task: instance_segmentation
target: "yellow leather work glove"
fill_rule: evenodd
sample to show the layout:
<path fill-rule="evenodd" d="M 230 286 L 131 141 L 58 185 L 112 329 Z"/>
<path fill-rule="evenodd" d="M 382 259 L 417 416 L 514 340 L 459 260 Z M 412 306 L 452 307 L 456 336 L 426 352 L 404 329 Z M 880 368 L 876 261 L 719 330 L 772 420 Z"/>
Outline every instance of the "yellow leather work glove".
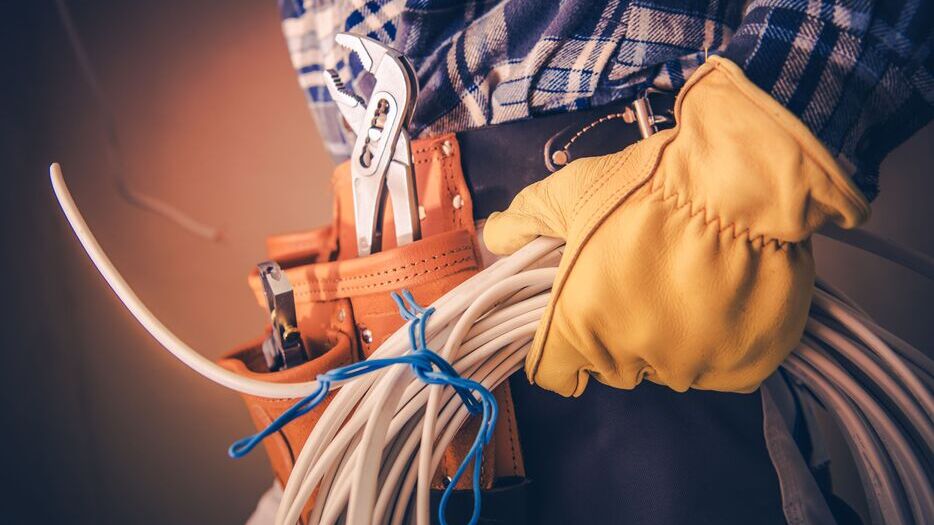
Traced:
<path fill-rule="evenodd" d="M 579 160 L 519 193 L 507 211 L 490 216 L 483 233 L 486 246 L 494 253 L 508 255 L 538 236 L 558 237 L 567 241 L 551 300 L 525 364 L 530 381 L 565 396 L 582 394 L 590 375 L 610 386 L 630 389 L 644 378 L 682 392 L 690 388 L 738 392 L 751 392 L 778 367 L 800 339 L 808 313 L 815 273 L 809 236 L 829 219 L 848 229 L 861 224 L 869 215 L 869 204 L 827 150 L 796 117 L 748 80 L 735 63 L 713 56 L 686 82 L 675 104 L 676 127 L 656 134 L 616 154 Z"/>

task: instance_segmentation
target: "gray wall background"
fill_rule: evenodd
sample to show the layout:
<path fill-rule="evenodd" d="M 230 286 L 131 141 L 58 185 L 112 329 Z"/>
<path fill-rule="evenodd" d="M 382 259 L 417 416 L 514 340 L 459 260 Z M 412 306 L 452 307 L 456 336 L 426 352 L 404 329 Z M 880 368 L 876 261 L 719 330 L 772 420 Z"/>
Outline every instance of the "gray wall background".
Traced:
<path fill-rule="evenodd" d="M 162 350 L 129 316 L 87 261 L 53 201 L 47 180 L 48 163 L 62 161 L 67 179 L 94 232 L 126 278 L 156 314 L 190 344 L 212 358 L 261 332 L 265 319 L 246 287 L 245 275 L 263 256 L 264 236 L 325 223 L 330 216 L 329 161 L 320 144 L 289 64 L 274 3 L 244 0 L 137 2 L 71 2 L 77 23 L 115 111 L 131 179 L 139 189 L 163 199 L 224 230 L 224 242 L 207 243 L 120 199 L 111 182 L 101 117 L 79 75 L 50 1 L 8 3 L 0 36 L 3 81 L 0 87 L 0 159 L 4 300 L 0 377 L 0 466 L 5 521 L 17 523 L 242 523 L 271 477 L 261 452 L 235 462 L 225 456 L 228 444 L 253 430 L 238 397 L 196 376 Z M 852 295 L 884 325 L 922 349 L 934 348 L 930 302 L 934 295 L 934 283 L 864 253 L 818 237 L 816 247 L 820 274 Z M 934 253 L 934 235 L 929 200 L 934 188 L 934 128 L 929 126 L 894 153 L 883 165 L 883 190 L 867 228 L 928 254 Z M 855 473 L 840 460 L 837 481 L 845 496 L 856 494 Z M 846 454 L 838 441 L 834 452 L 843 460 Z"/>

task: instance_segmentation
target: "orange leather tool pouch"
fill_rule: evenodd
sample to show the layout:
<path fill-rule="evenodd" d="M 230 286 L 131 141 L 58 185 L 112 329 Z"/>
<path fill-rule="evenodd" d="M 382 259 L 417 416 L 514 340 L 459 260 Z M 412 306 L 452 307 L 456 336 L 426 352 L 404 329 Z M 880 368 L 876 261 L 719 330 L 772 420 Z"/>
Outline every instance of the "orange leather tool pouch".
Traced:
<path fill-rule="evenodd" d="M 294 289 L 298 327 L 313 359 L 296 367 L 268 373 L 261 349 L 262 339 L 241 347 L 219 362 L 226 368 L 243 375 L 269 381 L 287 383 L 313 380 L 318 374 L 368 357 L 388 336 L 405 324 L 389 292 L 408 289 L 421 304 L 427 305 L 481 269 L 479 246 L 474 227 L 471 196 L 461 171 L 460 155 L 454 135 L 412 141 L 423 239 L 397 248 L 390 208 L 384 212 L 383 251 L 357 259 L 349 163 L 337 166 L 332 182 L 335 196 L 333 225 L 306 232 L 272 237 L 267 242 L 268 257 L 280 263 Z M 486 448 L 481 478 L 485 489 L 493 488 L 497 479 L 524 477 L 515 418 L 507 382 L 494 391 L 501 410 L 494 441 Z M 304 442 L 330 400 L 331 396 L 320 406 L 292 422 L 264 442 L 277 478 L 284 484 Z M 442 488 L 445 479 L 454 473 L 475 437 L 478 421 L 469 421 L 452 443 L 435 478 L 435 487 Z M 243 395 L 250 414 L 258 429 L 263 428 L 295 403 L 298 399 L 269 399 Z M 248 279 L 262 308 L 266 307 L 260 279 L 255 271 Z M 470 474 L 464 476 L 458 488 L 469 488 Z"/>

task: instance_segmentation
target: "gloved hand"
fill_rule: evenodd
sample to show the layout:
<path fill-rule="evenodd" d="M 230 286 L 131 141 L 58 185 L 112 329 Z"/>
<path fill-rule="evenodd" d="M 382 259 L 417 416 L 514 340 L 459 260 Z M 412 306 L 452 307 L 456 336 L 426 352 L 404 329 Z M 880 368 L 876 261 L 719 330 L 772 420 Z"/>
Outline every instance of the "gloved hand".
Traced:
<path fill-rule="evenodd" d="M 567 241 L 551 300 L 525 364 L 529 380 L 562 395 L 581 395 L 590 375 L 612 387 L 633 388 L 644 378 L 680 391 L 692 388 L 739 392 L 752 391 L 773 372 L 799 341 L 807 316 L 815 276 L 809 236 L 829 219 L 848 229 L 857 226 L 869 216 L 869 204 L 833 157 L 797 118 L 749 81 L 735 63 L 713 56 L 688 80 L 675 103 L 676 128 L 658 133 L 616 154 L 579 160 L 519 193 L 507 211 L 490 216 L 484 229 L 484 242 L 493 253 L 508 255 L 538 236 L 558 237 Z"/>

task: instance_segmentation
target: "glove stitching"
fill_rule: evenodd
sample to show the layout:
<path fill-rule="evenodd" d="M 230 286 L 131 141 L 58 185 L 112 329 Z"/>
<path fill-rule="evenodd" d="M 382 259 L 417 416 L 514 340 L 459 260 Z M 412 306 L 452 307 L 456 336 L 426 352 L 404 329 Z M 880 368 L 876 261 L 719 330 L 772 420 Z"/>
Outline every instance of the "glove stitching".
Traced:
<path fill-rule="evenodd" d="M 554 317 L 554 305 L 559 299 L 569 274 L 577 259 L 593 232 L 596 224 L 606 217 L 609 211 L 601 211 L 611 202 L 615 204 L 610 209 L 622 203 L 622 196 L 630 194 L 633 189 L 646 183 L 653 175 L 652 171 L 645 172 L 649 167 L 657 165 L 663 150 L 678 135 L 674 132 L 652 155 L 647 155 L 646 159 L 636 172 L 642 175 L 633 178 L 615 190 L 602 202 L 596 208 L 584 225 L 584 231 L 588 232 L 576 247 L 571 255 L 566 271 L 560 273 L 554 285 L 551 302 L 542 321 L 542 327 L 546 327 L 542 342 L 531 350 L 527 358 L 527 373 L 533 382 L 542 360 L 546 341 L 551 329 L 551 325 Z M 626 155 L 613 164 L 612 169 L 608 168 L 603 176 L 591 187 L 587 201 L 593 196 L 598 188 L 602 190 L 602 182 L 615 172 L 612 171 L 632 155 L 632 149 Z M 579 372 L 576 376 L 575 393 L 581 389 Z M 529 362 L 533 363 L 531 367 L 528 366 Z"/>
<path fill-rule="evenodd" d="M 471 255 L 467 257 L 459 258 L 443 264 L 417 272 L 401 276 L 397 278 L 369 284 L 344 287 L 345 286 L 327 287 L 322 286 L 312 288 L 309 282 L 308 290 L 295 290 L 295 295 L 301 297 L 315 295 L 322 293 L 347 293 L 356 290 L 364 290 L 374 288 L 380 288 L 384 286 L 406 281 L 424 275 L 443 270 L 447 268 L 454 267 L 466 262 L 472 263 L 475 261 Z M 457 272 L 477 268 L 476 263 L 462 268 L 458 268 Z"/>
<path fill-rule="evenodd" d="M 727 223 L 724 227 L 724 221 L 719 215 L 711 211 L 713 219 L 706 219 L 707 206 L 701 206 L 695 209 L 693 200 L 676 191 L 672 191 L 668 196 L 664 195 L 664 186 L 661 185 L 652 192 L 660 195 L 661 203 L 669 204 L 669 201 L 674 200 L 674 211 L 679 211 L 688 206 L 689 219 L 692 219 L 701 214 L 705 215 L 703 219 L 706 226 L 716 222 L 719 234 L 732 229 L 732 238 L 736 240 L 745 235 L 747 242 L 756 248 L 762 249 L 773 243 L 778 251 L 785 251 L 789 245 L 796 244 L 762 234 L 752 237 L 751 226 L 739 231 L 736 222 Z M 678 204 L 679 197 L 684 197 L 684 204 Z"/>
<path fill-rule="evenodd" d="M 583 230 L 587 232 L 576 251 L 579 253 L 592 235 L 598 223 L 605 219 L 610 213 L 624 201 L 635 188 L 643 185 L 656 175 L 654 170 L 646 170 L 651 166 L 657 166 L 663 150 L 678 136 L 674 133 L 668 140 L 661 144 L 653 154 L 649 155 L 640 167 L 635 172 L 641 174 L 631 179 L 608 195 L 606 199 L 599 203 L 584 225 Z M 594 185 L 594 189 L 600 186 L 601 182 Z"/>
<path fill-rule="evenodd" d="M 642 176 L 634 178 L 616 190 L 596 208 L 599 213 L 592 214 L 585 225 L 584 230 L 588 232 L 575 250 L 568 270 L 563 276 L 560 288 L 553 297 L 554 302 L 558 302 L 571 267 L 575 264 L 578 257 L 601 221 L 628 197 L 633 189 L 646 183 L 654 174 L 650 172 Z M 575 376 L 575 395 L 579 395 L 586 386 L 586 381 L 582 384 L 580 371 L 586 371 L 587 378 L 594 369 L 585 367 L 578 370 Z M 636 173 L 643 173 L 648 166 L 657 163 L 652 160 L 660 157 L 661 147 L 657 154 L 649 157 Z M 544 341 L 534 368 L 536 372 L 543 356 L 544 346 Z M 549 318 L 549 327 L 547 334 L 550 330 L 550 325 L 554 315 L 552 312 Z M 600 211 L 605 209 L 608 203 L 613 203 L 608 210 Z"/>
<path fill-rule="evenodd" d="M 598 192 L 603 187 L 603 183 L 610 177 L 615 174 L 617 168 L 626 162 L 632 154 L 632 148 L 624 150 L 625 155 L 618 158 L 612 165 L 605 168 L 603 175 L 593 183 L 589 189 L 581 196 L 575 204 L 574 209 L 580 209 L 586 205 Z"/>

